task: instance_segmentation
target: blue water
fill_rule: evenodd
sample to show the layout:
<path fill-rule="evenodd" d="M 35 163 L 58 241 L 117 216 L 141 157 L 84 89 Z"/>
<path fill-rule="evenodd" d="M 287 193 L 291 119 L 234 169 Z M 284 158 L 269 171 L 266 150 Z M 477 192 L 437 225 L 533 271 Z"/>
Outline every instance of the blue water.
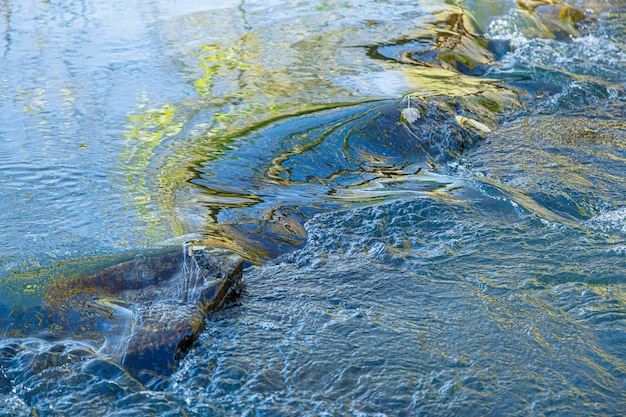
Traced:
<path fill-rule="evenodd" d="M 587 16 L 574 25 L 561 19 L 575 12 L 547 6 L 528 13 L 511 2 L 339 2 L 214 2 L 209 6 L 186 2 L 0 2 L 4 23 L 0 46 L 0 312 L 0 416 L 134 415 L 383 416 L 620 416 L 626 409 L 626 173 L 624 3 L 569 2 Z M 48 283 L 147 249 L 189 241 L 227 247 L 247 258 L 243 295 L 224 309 L 208 316 L 206 328 L 172 375 L 153 385 L 142 385 L 79 330 L 64 340 L 50 340 L 40 328 L 45 319 L 40 302 Z M 420 115 L 408 122 L 409 107 Z"/>

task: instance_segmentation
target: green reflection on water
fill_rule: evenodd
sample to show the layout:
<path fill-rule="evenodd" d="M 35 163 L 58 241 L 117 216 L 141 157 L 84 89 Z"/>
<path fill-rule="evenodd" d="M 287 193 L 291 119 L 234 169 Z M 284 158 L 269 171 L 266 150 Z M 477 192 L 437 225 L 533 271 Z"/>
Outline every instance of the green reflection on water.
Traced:
<path fill-rule="evenodd" d="M 459 2 L 452 4 L 430 1 L 415 9 L 416 19 L 398 22 L 379 22 L 357 15 L 364 24 L 355 24 L 351 4 L 322 5 L 314 9 L 294 7 L 289 18 L 262 16 L 246 11 L 244 7 L 190 15 L 173 21 L 163 30 L 190 88 L 188 98 L 156 107 L 146 102 L 129 118 L 126 149 L 121 154 L 121 165 L 126 173 L 126 188 L 135 211 L 150 231 L 163 237 L 201 231 L 230 247 L 237 246 L 232 231 L 224 232 L 224 225 L 218 225 L 217 212 L 231 208 L 244 208 L 261 203 L 258 195 L 249 190 L 205 190 L 192 183 L 198 166 L 223 157 L 246 141 L 246 135 L 265 125 L 288 118 L 295 118 L 319 110 L 396 96 L 410 96 L 422 114 L 434 98 L 444 114 L 459 115 L 459 128 L 490 131 L 503 114 L 519 109 L 525 93 L 481 75 L 497 59 L 483 34 L 497 12 L 517 21 L 522 34 L 551 38 L 578 34 L 574 24 L 581 17 L 558 6 L 518 10 L 514 4 L 493 4 L 489 2 Z M 204 224 L 192 226 L 180 213 L 191 204 L 206 204 Z M 290 154 L 275 155 L 274 166 L 266 169 L 269 180 L 281 182 L 282 163 Z M 315 143 L 307 143 L 289 152 L 299 154 L 315 148 Z M 369 196 L 362 194 L 365 201 L 380 201 L 381 195 L 377 192 Z M 284 187 L 294 185 L 288 180 Z"/>

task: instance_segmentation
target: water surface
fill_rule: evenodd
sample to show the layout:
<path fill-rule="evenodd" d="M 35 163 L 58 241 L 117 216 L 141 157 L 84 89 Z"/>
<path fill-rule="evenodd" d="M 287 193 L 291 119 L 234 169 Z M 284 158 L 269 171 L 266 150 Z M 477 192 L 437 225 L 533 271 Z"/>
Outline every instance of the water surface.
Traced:
<path fill-rule="evenodd" d="M 568 6 L 522 6 L 511 1 L 413 2 L 396 1 L 214 2 L 209 6 L 188 2 L 15 2 L 4 0 L 0 68 L 0 305 L 4 335 L 0 343 L 0 412 L 4 415 L 351 415 L 355 416 L 470 415 L 620 415 L 626 407 L 626 168 L 624 3 L 568 2 Z M 189 240 L 231 248 L 246 258 L 245 291 L 237 302 L 207 318 L 206 330 L 170 376 L 153 385 L 139 383 L 79 330 L 62 340 L 46 338 L 40 301 L 49 283 L 157 248 Z"/>

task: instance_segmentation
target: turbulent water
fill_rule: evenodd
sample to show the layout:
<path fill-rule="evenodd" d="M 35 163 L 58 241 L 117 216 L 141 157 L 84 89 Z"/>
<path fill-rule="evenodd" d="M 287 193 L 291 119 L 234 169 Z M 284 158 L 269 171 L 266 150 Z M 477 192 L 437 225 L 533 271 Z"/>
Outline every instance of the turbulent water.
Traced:
<path fill-rule="evenodd" d="M 3 23 L 0 45 L 0 321 L 0 416 L 132 415 L 385 416 L 605 416 L 621 416 L 626 408 L 626 53 L 626 5 L 618 0 L 547 4 L 525 1 L 219 1 L 207 6 L 191 1 L 109 2 L 0 1 Z M 248 261 L 241 298 L 207 318 L 206 329 L 169 376 L 156 385 L 142 385 L 78 328 L 61 340 L 45 337 L 42 296 L 51 282 L 108 265 L 143 250 L 191 241 L 233 249 Z"/>

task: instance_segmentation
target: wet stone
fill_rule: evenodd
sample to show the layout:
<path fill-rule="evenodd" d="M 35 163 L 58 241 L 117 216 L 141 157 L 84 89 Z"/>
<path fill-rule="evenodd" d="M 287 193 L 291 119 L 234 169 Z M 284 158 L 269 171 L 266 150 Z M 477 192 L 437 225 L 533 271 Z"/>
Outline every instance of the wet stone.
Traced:
<path fill-rule="evenodd" d="M 150 257 L 139 256 L 133 260 L 112 266 L 94 274 L 80 276 L 56 282 L 49 287 L 43 299 L 51 334 L 58 339 L 76 339 L 95 344 L 99 353 L 104 359 L 120 365 L 131 375 L 143 383 L 171 374 L 175 369 L 180 356 L 185 353 L 204 328 L 206 315 L 219 308 L 230 299 L 238 294 L 242 275 L 242 261 L 239 256 L 227 250 L 188 246 L 183 250 Z"/>

